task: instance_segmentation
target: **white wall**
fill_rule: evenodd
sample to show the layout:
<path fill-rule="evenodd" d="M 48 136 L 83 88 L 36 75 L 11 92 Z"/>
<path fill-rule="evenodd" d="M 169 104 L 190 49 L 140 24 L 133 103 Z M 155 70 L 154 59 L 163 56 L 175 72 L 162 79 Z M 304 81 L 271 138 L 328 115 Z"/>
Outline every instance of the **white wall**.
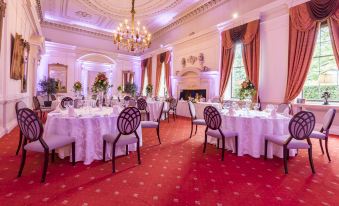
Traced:
<path fill-rule="evenodd" d="M 46 42 L 46 53 L 42 55 L 41 62 L 37 70 L 37 82 L 44 78 L 48 76 L 48 65 L 57 63 L 67 65 L 68 74 L 67 81 L 67 91 L 68 95 L 73 95 L 73 85 L 75 81 L 82 81 L 82 69 L 86 69 L 94 71 L 103 71 L 104 65 L 108 64 L 112 64 L 113 67 L 111 79 L 110 79 L 113 85 L 113 94 L 117 94 L 117 87 L 122 84 L 122 71 L 130 70 L 135 72 L 135 82 L 139 88 L 140 86 L 140 58 L 132 56 L 125 55 L 104 51 L 99 51 L 95 49 L 85 48 L 82 47 L 52 42 Z M 84 60 L 91 65 L 88 65 L 82 61 Z M 92 85 L 88 85 L 89 87 Z"/>
<path fill-rule="evenodd" d="M 36 20 L 34 4 L 32 5 L 30 0 L 8 0 L 6 2 L 7 6 L 4 21 L 1 47 L 0 62 L 0 137 L 6 133 L 7 133 L 17 125 L 15 111 L 15 103 L 20 100 L 25 101 L 30 107 L 34 88 L 34 72 L 38 58 L 42 48 L 43 39 L 39 38 L 35 38 L 40 34 L 40 25 Z M 11 49 L 11 35 L 15 36 L 16 33 L 23 35 L 23 38 L 30 43 L 30 53 L 28 63 L 28 77 L 27 92 L 21 94 L 21 80 L 16 80 L 10 79 Z"/>

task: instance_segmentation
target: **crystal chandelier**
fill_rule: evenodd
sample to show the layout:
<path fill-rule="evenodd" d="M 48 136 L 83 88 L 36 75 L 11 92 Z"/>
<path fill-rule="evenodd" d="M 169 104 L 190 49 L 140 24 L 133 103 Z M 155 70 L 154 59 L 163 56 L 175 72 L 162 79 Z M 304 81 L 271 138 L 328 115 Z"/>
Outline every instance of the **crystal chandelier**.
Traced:
<path fill-rule="evenodd" d="M 150 47 L 151 41 L 151 34 L 147 32 L 147 31 L 144 25 L 141 30 L 141 28 L 139 20 L 135 26 L 135 22 L 134 17 L 136 12 L 135 11 L 134 6 L 135 0 L 132 0 L 132 8 L 131 13 L 132 17 L 131 21 L 131 25 L 129 25 L 129 23 L 127 19 L 122 23 L 120 23 L 116 30 L 113 31 L 113 42 L 117 45 L 117 49 L 123 48 L 129 52 L 142 52 L 146 49 Z"/>

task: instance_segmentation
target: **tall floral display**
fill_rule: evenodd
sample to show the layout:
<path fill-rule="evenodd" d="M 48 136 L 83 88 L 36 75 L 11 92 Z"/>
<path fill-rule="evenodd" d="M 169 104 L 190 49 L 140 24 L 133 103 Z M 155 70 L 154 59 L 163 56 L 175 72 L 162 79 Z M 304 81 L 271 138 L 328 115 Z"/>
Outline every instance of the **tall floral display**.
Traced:
<path fill-rule="evenodd" d="M 241 83 L 241 88 L 239 92 L 239 96 L 240 100 L 249 99 L 249 98 L 251 99 L 255 96 L 257 91 L 256 90 L 254 84 L 249 80 L 245 80 L 245 81 Z"/>
<path fill-rule="evenodd" d="M 102 106 L 104 102 L 104 95 L 107 94 L 108 89 L 113 86 L 111 84 L 110 86 L 108 79 L 105 74 L 106 73 L 98 73 L 98 74 L 95 79 L 93 86 L 92 84 L 92 89 L 91 89 L 93 94 L 96 94 L 99 105 Z"/>

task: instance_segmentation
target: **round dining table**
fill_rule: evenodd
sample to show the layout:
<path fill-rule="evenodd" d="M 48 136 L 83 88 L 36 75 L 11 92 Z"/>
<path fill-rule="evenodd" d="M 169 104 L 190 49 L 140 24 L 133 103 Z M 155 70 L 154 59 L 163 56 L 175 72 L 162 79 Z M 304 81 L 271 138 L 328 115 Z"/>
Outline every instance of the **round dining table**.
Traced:
<path fill-rule="evenodd" d="M 149 113 L 150 119 L 150 121 L 156 121 L 159 117 L 159 113 L 161 112 L 160 109 L 161 111 L 161 106 L 163 101 L 147 101 L 147 105 Z M 163 102 L 165 103 L 164 105 L 164 109 L 163 107 L 164 111 L 167 107 L 168 109 L 168 104 L 167 102 Z M 162 115 L 162 119 L 164 119 L 164 115 Z"/>
<path fill-rule="evenodd" d="M 85 165 L 89 165 L 95 160 L 102 160 L 103 150 L 103 135 L 108 134 L 118 135 L 117 122 L 119 112 L 113 110 L 115 109 L 110 107 L 96 108 L 88 108 L 74 109 L 74 112 L 70 112 L 69 109 L 63 110 L 57 110 L 48 114 L 44 129 L 44 139 L 53 134 L 70 136 L 75 138 L 76 151 L 75 152 L 76 157 L 75 158 L 76 161 L 83 161 Z M 56 150 L 60 159 L 71 155 L 71 146 L 67 146 Z M 116 156 L 122 155 L 126 155 L 126 146 L 121 146 L 116 148 Z M 107 144 L 106 159 L 110 159 L 112 156 L 112 149 L 111 144 Z M 142 135 L 141 126 L 139 126 L 137 130 L 140 140 L 140 147 L 142 144 Z M 136 144 L 131 144 L 128 148 L 129 151 L 136 151 Z"/>
<path fill-rule="evenodd" d="M 245 155 L 249 155 L 255 158 L 260 158 L 261 155 L 264 155 L 265 149 L 265 135 L 289 135 L 288 125 L 291 117 L 287 115 L 279 114 L 271 115 L 271 113 L 263 111 L 245 110 L 237 110 L 232 114 L 227 110 L 221 110 L 222 123 L 221 128 L 222 131 L 234 131 L 238 133 L 238 155 L 241 156 Z M 272 158 L 275 156 L 282 158 L 283 156 L 283 147 L 268 142 L 268 158 Z M 234 152 L 235 152 L 234 142 L 234 138 L 226 139 L 225 144 L 225 148 Z M 208 137 L 208 142 L 212 144 L 217 144 L 217 139 L 212 137 Z M 291 149 L 289 156 L 295 156 L 296 150 Z M 221 143 L 218 147 L 222 147 Z"/>

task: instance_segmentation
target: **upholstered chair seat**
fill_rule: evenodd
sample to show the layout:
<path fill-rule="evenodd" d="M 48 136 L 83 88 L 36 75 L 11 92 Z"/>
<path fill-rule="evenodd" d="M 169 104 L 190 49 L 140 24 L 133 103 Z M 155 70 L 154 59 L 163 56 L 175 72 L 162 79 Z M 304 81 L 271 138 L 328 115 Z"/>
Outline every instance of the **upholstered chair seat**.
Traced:
<path fill-rule="evenodd" d="M 215 138 L 219 138 L 220 139 L 224 137 L 222 135 L 223 134 L 225 138 L 235 138 L 233 137 L 238 136 L 238 133 L 237 132 L 229 131 L 221 131 L 220 133 L 219 130 L 210 130 L 210 129 L 205 133 L 209 136 L 211 136 Z M 223 133 L 221 135 L 221 132 Z"/>
<path fill-rule="evenodd" d="M 318 131 L 313 131 L 310 136 L 310 138 L 312 138 L 324 140 L 326 139 L 326 134 L 323 133 Z"/>
<path fill-rule="evenodd" d="M 292 139 L 287 145 L 287 149 L 306 149 L 310 148 L 309 144 L 305 141 L 307 140 L 300 140 Z M 278 145 L 283 146 L 290 136 L 288 135 L 266 135 L 266 140 L 267 140 L 273 143 Z"/>
<path fill-rule="evenodd" d="M 194 119 L 193 122 L 194 125 L 206 125 L 206 123 L 204 119 Z"/>
<path fill-rule="evenodd" d="M 75 143 L 75 139 L 74 137 L 59 135 L 51 135 L 47 137 L 44 140 L 50 150 L 52 150 L 63 147 L 64 146 L 72 144 L 74 141 Z M 24 146 L 24 149 L 28 151 L 43 152 L 44 152 L 45 149 L 39 141 L 35 141 L 30 143 L 29 143 Z"/>
<path fill-rule="evenodd" d="M 144 128 L 157 128 L 159 124 L 158 122 L 150 121 L 142 121 L 141 123 L 141 127 Z"/>
<path fill-rule="evenodd" d="M 117 146 L 126 145 L 137 143 L 137 139 L 135 135 L 133 134 L 129 134 L 131 135 L 121 135 L 121 136 L 117 142 L 116 144 Z M 108 142 L 113 142 L 115 141 L 117 137 L 116 135 L 107 134 L 103 136 L 103 139 Z"/>

